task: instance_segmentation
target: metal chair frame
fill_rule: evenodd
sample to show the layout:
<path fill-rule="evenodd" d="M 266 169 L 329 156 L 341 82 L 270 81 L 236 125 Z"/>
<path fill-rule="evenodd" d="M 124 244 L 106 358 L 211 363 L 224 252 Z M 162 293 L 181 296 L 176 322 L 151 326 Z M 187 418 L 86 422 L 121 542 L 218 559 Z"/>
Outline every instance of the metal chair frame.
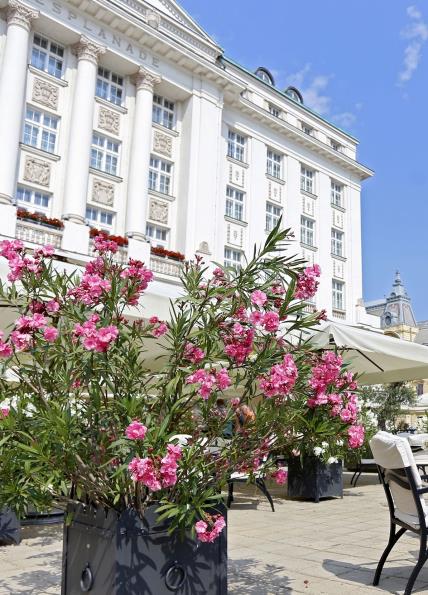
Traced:
<path fill-rule="evenodd" d="M 385 492 L 388 504 L 390 515 L 390 531 L 388 543 L 379 561 L 375 574 L 373 582 L 374 587 L 378 585 L 383 568 L 389 554 L 402 535 L 408 530 L 412 531 L 420 536 L 419 556 L 415 567 L 410 576 L 405 590 L 404 595 L 411 595 L 413 587 L 418 575 L 428 558 L 427 544 L 428 532 L 424 511 L 420 499 L 421 495 L 428 493 L 428 486 L 418 488 L 413 474 L 413 470 L 410 466 L 399 469 L 385 469 L 378 465 L 379 476 Z M 389 484 L 391 482 L 395 483 L 399 486 L 412 492 L 418 515 L 419 529 L 402 521 L 395 516 L 395 510 L 393 498 Z M 421 475 L 421 480 L 428 481 L 428 475 Z M 404 472 L 405 478 L 398 475 Z M 398 531 L 397 527 L 401 527 Z"/>
<path fill-rule="evenodd" d="M 264 480 L 264 478 L 260 477 L 256 477 L 254 483 L 258 489 L 262 492 L 269 502 L 273 513 L 275 510 L 273 500 Z M 232 503 L 234 499 L 233 492 L 234 487 L 234 483 L 248 483 L 248 477 L 243 477 L 241 478 L 230 478 L 228 481 L 228 490 L 227 507 L 230 508 Z"/>

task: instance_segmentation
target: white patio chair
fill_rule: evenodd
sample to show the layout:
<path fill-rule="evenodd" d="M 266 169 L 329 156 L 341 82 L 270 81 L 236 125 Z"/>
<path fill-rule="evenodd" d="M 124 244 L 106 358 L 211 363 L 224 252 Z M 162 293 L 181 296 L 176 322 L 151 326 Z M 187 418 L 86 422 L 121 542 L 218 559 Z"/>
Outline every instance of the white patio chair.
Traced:
<path fill-rule="evenodd" d="M 378 585 L 382 570 L 388 556 L 394 546 L 403 534 L 409 530 L 419 535 L 420 540 L 419 555 L 416 565 L 411 574 L 405 590 L 405 595 L 411 595 L 416 578 L 428 558 L 427 545 L 428 532 L 427 528 L 428 516 L 428 508 L 422 495 L 428 492 L 428 485 L 423 485 L 422 480 L 426 481 L 428 476 L 419 474 L 411 448 L 407 439 L 384 432 L 378 432 L 370 441 L 370 446 L 377 465 L 388 503 L 390 515 L 390 533 L 388 543 L 379 561 L 373 581 L 373 585 Z"/>

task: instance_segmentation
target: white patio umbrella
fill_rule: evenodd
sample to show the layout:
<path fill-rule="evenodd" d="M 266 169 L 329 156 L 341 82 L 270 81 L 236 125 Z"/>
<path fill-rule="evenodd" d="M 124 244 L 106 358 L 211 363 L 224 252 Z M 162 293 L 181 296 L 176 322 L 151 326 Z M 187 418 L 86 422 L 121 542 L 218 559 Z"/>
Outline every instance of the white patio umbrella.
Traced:
<path fill-rule="evenodd" d="M 310 343 L 319 348 L 339 348 L 343 353 L 344 360 L 349 362 L 351 369 L 361 375 L 360 384 L 377 384 L 421 379 L 428 378 L 428 347 L 385 335 L 381 333 L 363 328 L 328 322 L 323 327 L 314 333 Z"/>

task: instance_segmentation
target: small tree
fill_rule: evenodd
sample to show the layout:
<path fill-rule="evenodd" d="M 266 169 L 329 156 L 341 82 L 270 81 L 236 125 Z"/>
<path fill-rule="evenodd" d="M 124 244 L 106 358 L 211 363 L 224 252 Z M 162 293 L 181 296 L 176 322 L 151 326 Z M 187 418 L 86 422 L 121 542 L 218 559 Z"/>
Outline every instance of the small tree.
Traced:
<path fill-rule="evenodd" d="M 378 426 L 380 430 L 395 429 L 397 419 L 402 412 L 403 407 L 408 407 L 416 404 L 416 391 L 411 385 L 405 382 L 397 382 L 385 385 L 366 386 L 361 388 L 361 399 L 364 404 L 364 409 L 371 409 L 377 418 Z"/>

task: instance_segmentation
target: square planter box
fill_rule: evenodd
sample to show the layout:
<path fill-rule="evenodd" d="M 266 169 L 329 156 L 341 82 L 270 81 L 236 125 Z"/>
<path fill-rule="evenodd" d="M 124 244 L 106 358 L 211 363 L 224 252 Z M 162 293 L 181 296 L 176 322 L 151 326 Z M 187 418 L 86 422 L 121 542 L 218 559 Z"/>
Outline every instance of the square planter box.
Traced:
<path fill-rule="evenodd" d="M 343 497 L 343 485 L 342 462 L 327 464 L 322 461 L 317 457 L 306 457 L 303 461 L 303 467 L 300 457 L 291 457 L 288 466 L 288 497 L 295 498 L 299 497 L 313 500 L 318 503 L 321 498 L 332 497 Z"/>
<path fill-rule="evenodd" d="M 18 545 L 21 540 L 21 527 L 20 522 L 16 516 L 14 512 L 7 508 L 3 508 L 5 509 L 0 510 L 0 545 Z"/>
<path fill-rule="evenodd" d="M 67 510 L 74 515 L 70 524 L 64 526 L 62 595 L 80 595 L 88 591 L 92 595 L 185 595 L 227 595 L 227 553 L 226 528 L 214 543 L 202 543 L 188 536 L 181 539 L 179 535 L 169 535 L 166 523 L 156 523 L 156 507 L 150 507 L 142 520 L 131 508 L 118 515 L 115 511 L 81 505 L 71 505 Z"/>

